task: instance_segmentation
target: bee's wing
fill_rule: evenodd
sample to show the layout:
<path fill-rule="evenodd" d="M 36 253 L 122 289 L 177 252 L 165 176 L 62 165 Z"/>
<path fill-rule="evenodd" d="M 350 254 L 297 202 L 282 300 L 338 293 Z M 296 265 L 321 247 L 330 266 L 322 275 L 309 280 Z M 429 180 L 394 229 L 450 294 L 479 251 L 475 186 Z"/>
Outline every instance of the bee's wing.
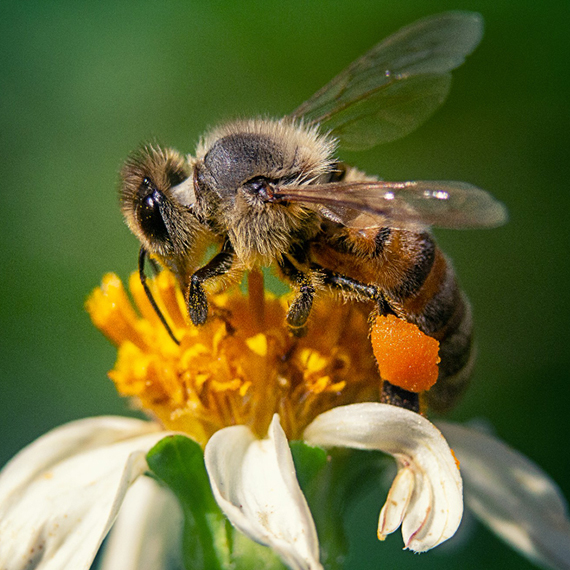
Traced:
<path fill-rule="evenodd" d="M 363 228 L 388 225 L 403 228 L 414 228 L 430 225 L 446 228 L 489 228 L 501 225 L 507 221 L 507 212 L 505 206 L 494 198 L 488 192 L 466 183 L 454 181 L 419 181 L 399 182 L 375 181 L 373 182 L 342 182 L 291 187 L 278 187 L 274 190 L 273 199 L 277 201 L 289 201 L 316 204 L 318 209 L 325 217 L 349 227 Z"/>
<path fill-rule="evenodd" d="M 461 65 L 466 57 L 476 48 L 482 36 L 483 26 L 481 15 L 474 13 L 457 11 L 443 13 L 420 20 L 400 30 L 377 45 L 343 71 L 291 114 L 292 118 L 302 118 L 309 123 L 317 123 L 339 140 L 343 147 L 352 150 L 360 150 L 403 137 L 424 122 L 444 101 L 449 91 L 451 79 L 450 71 Z"/>

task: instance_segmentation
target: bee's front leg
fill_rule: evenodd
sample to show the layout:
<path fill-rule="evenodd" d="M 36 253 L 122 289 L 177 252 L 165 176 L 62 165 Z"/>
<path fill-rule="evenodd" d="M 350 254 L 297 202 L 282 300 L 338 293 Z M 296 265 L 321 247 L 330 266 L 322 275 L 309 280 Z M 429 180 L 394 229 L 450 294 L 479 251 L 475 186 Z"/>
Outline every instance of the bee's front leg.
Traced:
<path fill-rule="evenodd" d="M 225 241 L 221 251 L 217 254 L 204 266 L 192 274 L 190 281 L 186 298 L 188 313 L 193 324 L 198 325 L 204 324 L 208 315 L 208 303 L 206 293 L 204 289 L 204 282 L 215 277 L 222 275 L 230 270 L 234 260 L 235 254 L 229 241 Z"/>

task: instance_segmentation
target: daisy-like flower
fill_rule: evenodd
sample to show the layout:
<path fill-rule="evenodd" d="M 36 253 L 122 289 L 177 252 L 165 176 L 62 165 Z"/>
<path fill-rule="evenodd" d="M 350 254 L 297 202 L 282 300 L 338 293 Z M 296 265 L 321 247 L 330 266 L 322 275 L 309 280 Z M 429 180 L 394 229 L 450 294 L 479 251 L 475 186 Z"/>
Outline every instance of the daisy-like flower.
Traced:
<path fill-rule="evenodd" d="M 217 507 L 242 534 L 271 549 L 291 569 L 323 568 L 315 522 L 297 479 L 290 441 L 298 439 L 315 446 L 378 450 L 394 456 L 398 470 L 379 518 L 378 535 L 381 539 L 401 527 L 405 548 L 423 553 L 452 537 L 463 514 L 463 491 L 459 465 L 447 441 L 456 449 L 466 484 L 465 498 L 472 511 L 508 542 L 534 560 L 556 568 L 570 568 L 570 526 L 565 504 L 556 486 L 535 465 L 492 438 L 453 424 L 441 424 L 444 435 L 422 415 L 379 402 L 381 383 L 368 339 L 367 312 L 356 305 L 324 304 L 315 308 L 309 336 L 294 339 L 285 328 L 286 303 L 265 293 L 257 276 L 250 278 L 248 297 L 238 291 L 213 297 L 211 315 L 206 325 L 197 328 L 186 324 L 184 302 L 172 276 L 165 271 L 152 281 L 154 295 L 180 343 L 173 342 L 149 303 L 137 277 L 131 278 L 130 289 L 138 310 L 137 315 L 119 279 L 110 274 L 90 298 L 87 306 L 94 322 L 119 348 L 117 363 L 110 375 L 120 394 L 129 397 L 148 413 L 151 421 L 106 417 L 81 420 L 55 429 L 27 447 L 8 464 L 0 476 L 0 570 L 88 569 L 111 527 L 115 524 L 103 562 L 105 568 L 140 569 L 182 567 L 175 553 L 181 540 L 194 554 L 197 568 L 258 567 L 250 552 L 223 522 Z M 180 504 L 153 480 L 139 476 L 150 471 L 177 493 Z M 263 567 L 277 567 L 279 563 L 267 553 Z M 192 445 L 192 466 L 183 460 L 188 446 Z"/>

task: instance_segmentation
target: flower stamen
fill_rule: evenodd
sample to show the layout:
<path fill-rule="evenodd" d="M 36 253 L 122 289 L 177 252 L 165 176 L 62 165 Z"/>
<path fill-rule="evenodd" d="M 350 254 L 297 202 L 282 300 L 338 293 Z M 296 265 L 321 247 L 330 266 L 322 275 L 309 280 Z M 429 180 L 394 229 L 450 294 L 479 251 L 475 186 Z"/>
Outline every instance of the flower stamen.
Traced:
<path fill-rule="evenodd" d="M 118 360 L 109 375 L 120 393 L 131 398 L 166 428 L 186 433 L 204 445 L 216 430 L 232 425 L 246 425 L 259 437 L 264 437 L 275 412 L 280 415 L 287 436 L 291 439 L 299 438 L 307 425 L 320 413 L 336 406 L 363 401 L 379 401 L 381 383 L 368 338 L 367 310 L 358 304 L 316 303 L 309 324 L 311 334 L 301 339 L 290 334 L 285 324 L 287 302 L 264 291 L 261 272 L 251 272 L 248 277 L 248 295 L 244 296 L 237 287 L 227 293 L 210 296 L 210 317 L 203 326 L 197 327 L 187 322 L 185 302 L 173 275 L 164 271 L 147 282 L 154 297 L 180 344 L 176 345 L 169 336 L 149 302 L 137 274 L 130 276 L 129 287 L 137 312 L 133 307 L 119 279 L 113 275 L 105 276 L 102 287 L 94 291 L 86 304 L 93 321 L 118 348 Z"/>

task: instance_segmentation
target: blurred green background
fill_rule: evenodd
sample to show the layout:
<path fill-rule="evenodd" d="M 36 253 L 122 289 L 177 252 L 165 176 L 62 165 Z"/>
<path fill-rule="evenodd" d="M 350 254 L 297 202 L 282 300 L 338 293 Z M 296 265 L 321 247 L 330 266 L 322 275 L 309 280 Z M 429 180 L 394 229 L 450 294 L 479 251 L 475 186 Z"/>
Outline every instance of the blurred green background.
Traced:
<path fill-rule="evenodd" d="M 437 0 L 239 2 L 145 1 L 3 1 L 0 10 L 1 279 L 0 310 L 0 464 L 42 433 L 66 421 L 90 415 L 129 413 L 105 374 L 113 366 L 115 351 L 90 323 L 82 305 L 87 294 L 110 269 L 125 277 L 136 267 L 137 243 L 121 220 L 116 193 L 118 170 L 127 153 L 151 137 L 190 153 L 203 130 L 229 118 L 263 114 L 277 117 L 289 112 L 373 44 L 413 20 L 448 9 L 476 10 L 484 15 L 487 31 L 480 47 L 456 73 L 449 101 L 427 124 L 406 138 L 362 154 L 342 155 L 364 169 L 388 179 L 463 179 L 487 189 L 509 206 L 511 220 L 503 229 L 475 232 L 437 231 L 441 246 L 451 256 L 476 312 L 479 359 L 472 387 L 452 417 L 459 420 L 486 417 L 505 440 L 544 466 L 570 498 L 568 330 L 570 125 L 569 97 L 570 3 L 566 0 Z M 422 557 L 403 552 L 400 534 L 379 545 L 375 538 L 376 508 L 352 512 L 349 532 L 359 556 L 352 556 L 352 568 L 531 568 L 478 524 L 467 541 L 456 540 Z"/>

